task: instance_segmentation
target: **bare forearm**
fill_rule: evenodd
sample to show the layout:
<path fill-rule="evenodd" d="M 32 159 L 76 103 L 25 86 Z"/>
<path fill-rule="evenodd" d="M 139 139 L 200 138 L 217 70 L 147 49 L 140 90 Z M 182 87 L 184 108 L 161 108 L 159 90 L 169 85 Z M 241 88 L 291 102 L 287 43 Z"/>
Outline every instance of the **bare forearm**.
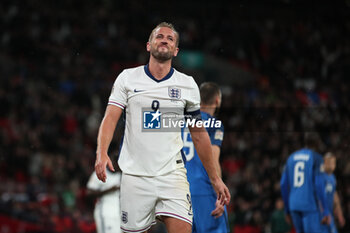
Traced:
<path fill-rule="evenodd" d="M 343 213 L 341 207 L 339 205 L 335 205 L 334 209 L 334 213 L 337 217 L 339 219 L 343 217 Z"/>
<path fill-rule="evenodd" d="M 222 171 L 221 169 L 219 157 L 220 157 L 220 147 L 216 145 L 212 145 L 213 156 L 214 158 L 216 169 L 218 174 L 221 179 L 222 177 Z"/>
<path fill-rule="evenodd" d="M 121 114 L 122 110 L 117 108 L 113 106 L 108 106 L 104 117 L 101 123 L 97 139 L 97 150 L 96 152 L 98 156 L 102 153 L 107 153 L 108 149 L 113 137 L 116 126 L 117 123 Z"/>
<path fill-rule="evenodd" d="M 222 178 L 222 172 L 220 164 L 217 160 L 216 162 L 217 172 L 219 177 Z"/>
<path fill-rule="evenodd" d="M 99 131 L 97 141 L 97 154 L 106 153 L 107 153 L 109 146 L 112 140 L 116 125 L 116 122 L 113 121 L 110 116 L 106 116 L 103 120 L 99 129 Z"/>
<path fill-rule="evenodd" d="M 208 135 L 205 129 L 201 130 L 196 129 L 196 131 L 192 133 L 192 139 L 198 155 L 203 165 L 206 170 L 211 181 L 215 180 L 219 178 L 216 163 L 212 155 L 212 149 L 210 140 Z"/>
<path fill-rule="evenodd" d="M 216 167 L 211 144 L 207 131 L 203 128 L 190 128 L 192 138 L 194 145 L 203 165 L 206 170 L 213 187 L 217 195 L 218 200 L 221 205 L 227 205 L 230 201 L 231 197 L 230 193 L 228 189 L 219 176 L 218 172 Z"/>
<path fill-rule="evenodd" d="M 341 208 L 340 199 L 338 194 L 337 191 L 334 195 L 334 213 L 337 217 L 339 219 L 344 218 L 343 215 L 342 209 Z"/>
<path fill-rule="evenodd" d="M 117 123 L 120 117 L 122 112 L 121 108 L 115 106 L 109 105 L 106 110 L 106 112 L 101 124 L 98 135 L 97 142 L 97 148 L 96 155 L 95 168 L 96 174 L 99 180 L 105 182 L 107 177 L 106 172 L 106 165 L 113 171 L 114 169 L 113 165 L 107 153 L 110 144 L 113 137 L 114 131 Z"/>

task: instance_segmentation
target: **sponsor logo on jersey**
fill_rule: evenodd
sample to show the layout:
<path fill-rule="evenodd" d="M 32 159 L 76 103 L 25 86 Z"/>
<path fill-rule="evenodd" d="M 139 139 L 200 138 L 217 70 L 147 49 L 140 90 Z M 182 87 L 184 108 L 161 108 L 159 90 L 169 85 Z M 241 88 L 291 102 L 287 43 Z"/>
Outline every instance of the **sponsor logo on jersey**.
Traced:
<path fill-rule="evenodd" d="M 158 109 L 157 111 L 144 111 L 143 114 L 143 128 L 146 129 L 160 129 L 161 127 L 161 111 L 160 113 Z"/>
<path fill-rule="evenodd" d="M 128 221 L 128 212 L 124 211 L 122 211 L 122 213 L 121 218 L 122 222 L 126 224 Z"/>
<path fill-rule="evenodd" d="M 181 89 L 174 87 L 169 87 L 168 89 L 168 93 L 170 98 L 180 99 L 181 97 Z"/>
<path fill-rule="evenodd" d="M 215 140 L 219 140 L 222 141 L 223 139 L 224 134 L 222 130 L 216 130 L 214 137 Z"/>

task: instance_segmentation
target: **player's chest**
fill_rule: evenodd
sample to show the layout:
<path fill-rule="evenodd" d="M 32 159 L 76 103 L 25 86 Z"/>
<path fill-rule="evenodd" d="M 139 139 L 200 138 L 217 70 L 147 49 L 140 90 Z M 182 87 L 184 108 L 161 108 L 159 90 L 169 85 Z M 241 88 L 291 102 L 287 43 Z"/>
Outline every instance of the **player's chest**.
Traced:
<path fill-rule="evenodd" d="M 335 188 L 335 186 L 333 182 L 327 181 L 326 184 L 326 192 L 329 193 L 333 193 Z"/>
<path fill-rule="evenodd" d="M 129 88 L 127 96 L 128 96 L 127 100 L 129 106 L 145 107 L 158 108 L 184 108 L 186 103 L 186 91 L 183 89 L 175 85 L 148 86 L 146 85 L 135 85 L 135 88 Z"/>
<path fill-rule="evenodd" d="M 333 193 L 335 189 L 336 185 L 335 180 L 332 178 L 327 177 L 326 180 L 326 186 L 325 184 L 326 192 L 329 193 Z"/>

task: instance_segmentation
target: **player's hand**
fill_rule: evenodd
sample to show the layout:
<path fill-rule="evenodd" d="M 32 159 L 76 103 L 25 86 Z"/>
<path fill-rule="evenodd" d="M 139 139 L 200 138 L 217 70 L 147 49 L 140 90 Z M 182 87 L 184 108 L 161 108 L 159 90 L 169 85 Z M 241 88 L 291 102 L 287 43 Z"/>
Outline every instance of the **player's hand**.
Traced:
<path fill-rule="evenodd" d="M 226 185 L 225 185 L 220 177 L 219 176 L 216 180 L 212 181 L 212 184 L 215 191 L 217 195 L 217 199 L 220 203 L 222 205 L 228 205 L 230 201 L 231 197 L 230 193 Z"/>
<path fill-rule="evenodd" d="M 325 216 L 324 216 L 321 221 L 321 224 L 328 225 L 330 225 L 331 221 L 331 216 L 329 215 Z"/>
<path fill-rule="evenodd" d="M 100 180 L 104 182 L 105 182 L 107 177 L 106 172 L 106 167 L 108 164 L 109 169 L 113 171 L 115 171 L 115 170 L 109 157 L 107 154 L 97 154 L 95 164 L 95 171 L 98 178 Z"/>
<path fill-rule="evenodd" d="M 211 213 L 212 216 L 214 216 L 214 218 L 218 218 L 223 215 L 225 208 L 224 210 L 224 205 L 221 205 L 219 200 L 216 200 L 216 204 L 215 202 L 216 207 Z"/>

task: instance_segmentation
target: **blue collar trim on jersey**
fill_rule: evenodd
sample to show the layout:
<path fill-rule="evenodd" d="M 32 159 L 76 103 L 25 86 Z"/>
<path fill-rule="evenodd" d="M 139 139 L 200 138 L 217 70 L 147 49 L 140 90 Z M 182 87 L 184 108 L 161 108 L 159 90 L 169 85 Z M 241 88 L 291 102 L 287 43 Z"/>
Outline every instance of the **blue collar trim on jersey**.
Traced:
<path fill-rule="evenodd" d="M 166 76 L 159 80 L 157 79 L 150 73 L 149 68 L 149 64 L 148 64 L 144 66 L 144 70 L 147 75 L 148 76 L 155 81 L 158 82 L 164 81 L 170 78 L 172 77 L 170 76 L 172 76 L 174 72 L 174 68 L 172 66 L 169 72 Z"/>

